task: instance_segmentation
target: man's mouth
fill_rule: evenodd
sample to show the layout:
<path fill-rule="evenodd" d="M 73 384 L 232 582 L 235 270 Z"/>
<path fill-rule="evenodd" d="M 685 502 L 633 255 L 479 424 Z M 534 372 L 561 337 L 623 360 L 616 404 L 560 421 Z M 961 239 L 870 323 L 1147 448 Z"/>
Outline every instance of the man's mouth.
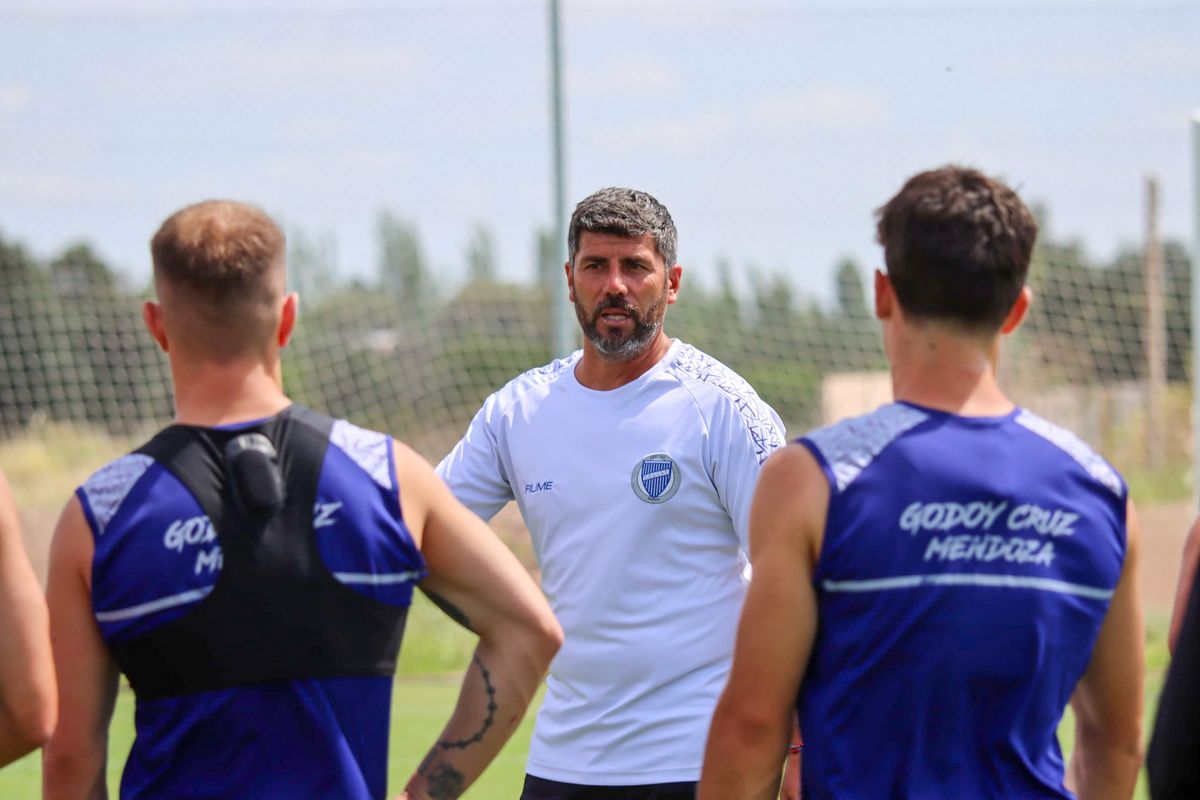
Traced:
<path fill-rule="evenodd" d="M 597 310 L 596 318 L 610 324 L 619 325 L 631 320 L 636 322 L 636 316 L 632 308 L 609 305 L 609 306 L 602 307 Z"/>

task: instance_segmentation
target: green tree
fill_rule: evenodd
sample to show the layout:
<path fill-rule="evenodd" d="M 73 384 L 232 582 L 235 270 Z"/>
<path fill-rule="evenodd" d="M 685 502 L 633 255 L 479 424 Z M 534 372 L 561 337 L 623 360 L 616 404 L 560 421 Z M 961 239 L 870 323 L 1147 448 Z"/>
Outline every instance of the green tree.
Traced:
<path fill-rule="evenodd" d="M 384 210 L 377 217 L 377 231 L 379 246 L 378 274 L 384 290 L 397 298 L 412 310 L 424 309 L 433 299 L 435 294 L 415 225 Z"/>
<path fill-rule="evenodd" d="M 795 291 L 790 281 L 782 274 L 777 272 L 767 276 L 752 268 L 750 275 L 752 288 L 757 315 L 757 327 L 762 335 L 758 342 L 773 351 L 781 349 L 777 347 L 783 336 L 792 328 Z"/>
<path fill-rule="evenodd" d="M 329 294 L 339 284 L 336 255 L 336 245 L 332 235 L 319 235 L 314 238 L 298 228 L 288 234 L 287 268 L 289 287 L 300 295 L 301 301 L 307 305 L 316 303 Z"/>
<path fill-rule="evenodd" d="M 543 286 L 548 293 L 562 290 L 563 284 L 563 266 L 565 262 L 565 256 L 554 232 L 546 228 L 540 228 L 535 233 L 535 254 L 538 285 Z"/>
<path fill-rule="evenodd" d="M 846 258 L 840 261 L 835 270 L 835 286 L 839 315 L 845 319 L 861 321 L 867 319 L 869 315 L 864 285 L 860 268 L 852 259 Z"/>
<path fill-rule="evenodd" d="M 0 234 L 0 293 L 9 291 L 16 287 L 35 281 L 39 276 L 40 269 L 36 262 L 19 242 L 7 240 Z"/>
<path fill-rule="evenodd" d="M 855 262 L 847 258 L 838 262 L 833 272 L 834 288 L 837 303 L 836 312 L 830 319 L 823 319 L 819 309 L 811 310 L 808 317 L 818 324 L 813 333 L 820 338 L 814 348 L 828 370 L 842 372 L 886 369 L 886 362 L 883 356 L 879 331 L 868 303 L 861 270 Z"/>
<path fill-rule="evenodd" d="M 473 282 L 480 282 L 491 283 L 495 281 L 496 273 L 496 259 L 494 238 L 489 228 L 482 223 L 476 223 L 473 229 L 466 248 L 465 256 L 468 279 Z"/>

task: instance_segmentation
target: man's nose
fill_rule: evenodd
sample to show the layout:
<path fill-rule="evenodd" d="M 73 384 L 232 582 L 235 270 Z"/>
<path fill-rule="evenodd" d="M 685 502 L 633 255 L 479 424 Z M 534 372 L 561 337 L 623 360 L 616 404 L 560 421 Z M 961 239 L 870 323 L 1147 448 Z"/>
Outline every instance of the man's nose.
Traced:
<path fill-rule="evenodd" d="M 608 270 L 604 288 L 607 295 L 626 295 L 628 290 L 621 269 L 619 265 L 615 265 Z"/>

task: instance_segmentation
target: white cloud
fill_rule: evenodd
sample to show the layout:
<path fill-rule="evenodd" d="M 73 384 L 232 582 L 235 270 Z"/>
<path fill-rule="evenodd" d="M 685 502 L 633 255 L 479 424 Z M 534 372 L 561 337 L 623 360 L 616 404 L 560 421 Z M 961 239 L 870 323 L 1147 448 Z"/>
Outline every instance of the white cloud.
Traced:
<path fill-rule="evenodd" d="M 675 120 L 645 124 L 597 135 L 597 142 L 600 146 L 623 152 L 642 150 L 697 151 L 727 141 L 732 127 L 729 115 L 722 113 L 712 113 L 689 120 Z"/>
<path fill-rule="evenodd" d="M 679 82 L 676 74 L 659 62 L 644 60 L 642 61 L 626 61 L 613 68 L 590 72 L 568 77 L 568 93 L 573 94 L 577 92 L 588 93 L 641 95 L 672 91 L 677 87 Z"/>
<path fill-rule="evenodd" d="M 863 92 L 833 87 L 824 87 L 811 90 L 799 96 L 769 98 L 759 103 L 754 110 L 754 117 L 760 121 L 774 126 L 813 125 L 825 127 L 855 127 L 867 125 L 881 121 L 884 116 L 884 103 L 876 96 Z"/>

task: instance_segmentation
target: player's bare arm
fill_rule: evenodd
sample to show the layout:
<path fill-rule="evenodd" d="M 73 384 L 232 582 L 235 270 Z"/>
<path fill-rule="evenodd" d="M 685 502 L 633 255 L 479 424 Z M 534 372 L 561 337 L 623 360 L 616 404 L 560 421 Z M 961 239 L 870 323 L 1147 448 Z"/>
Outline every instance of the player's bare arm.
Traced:
<path fill-rule="evenodd" d="M 419 587 L 454 619 L 481 637 L 464 680 L 454 713 L 405 789 L 411 800 L 446 800 L 459 797 L 495 756 L 519 724 L 562 639 L 562 633 L 539 589 L 516 558 L 477 516 L 459 503 L 423 459 L 403 445 L 397 445 L 396 461 L 403 506 L 430 573 Z"/>
<path fill-rule="evenodd" d="M 56 698 L 45 601 L 23 546 L 16 507 L 5 476 L 0 472 L 0 634 L 3 638 L 0 642 L 0 765 L 6 764 L 44 744 L 53 730 L 56 713 Z"/>
<path fill-rule="evenodd" d="M 828 483 L 812 455 L 800 444 L 782 448 L 766 462 L 756 488 L 750 519 L 751 560 L 755 567 L 740 622 L 730 680 L 717 706 L 708 739 L 698 797 L 702 800 L 720 800 L 737 797 L 746 800 L 772 800 L 778 793 L 782 767 L 793 728 L 794 702 L 811 650 L 817 622 L 816 598 L 811 581 L 823 531 L 829 496 Z"/>
<path fill-rule="evenodd" d="M 45 750 L 43 762 L 43 787 L 46 800 L 102 799 L 107 797 L 105 773 L 109 724 L 113 711 L 118 683 L 118 670 L 104 646 L 93 616 L 90 593 L 90 569 L 93 552 L 92 537 L 78 500 L 72 497 L 59 520 L 51 547 L 47 592 L 52 646 L 57 675 L 60 710 L 59 722 Z"/>
<path fill-rule="evenodd" d="M 793 719 L 794 727 L 788 750 L 788 755 L 785 763 L 779 796 L 779 800 L 800 800 L 801 796 L 800 789 L 802 762 L 802 739 L 798 726 L 798 720 Z"/>
<path fill-rule="evenodd" d="M 1196 518 L 1187 536 L 1181 561 L 1180 573 L 1169 627 L 1168 644 L 1173 654 L 1190 595 L 1200 561 L 1200 517 Z"/>
<path fill-rule="evenodd" d="M 1076 743 L 1068 770 L 1080 800 L 1126 800 L 1132 795 L 1141 761 L 1141 723 L 1143 699 L 1144 642 L 1143 617 L 1136 582 L 1141 529 L 1131 500 L 1127 510 L 1127 546 L 1121 576 L 1096 642 L 1091 660 L 1072 697 L 1076 721 Z"/>

